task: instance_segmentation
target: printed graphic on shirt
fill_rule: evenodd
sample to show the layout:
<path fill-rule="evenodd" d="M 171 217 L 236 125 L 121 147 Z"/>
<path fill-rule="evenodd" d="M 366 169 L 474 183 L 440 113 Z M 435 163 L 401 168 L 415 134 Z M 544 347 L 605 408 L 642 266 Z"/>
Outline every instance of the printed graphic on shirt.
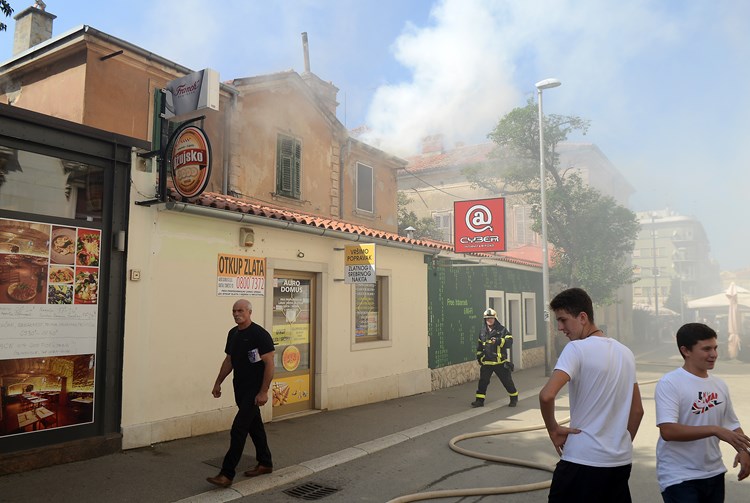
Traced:
<path fill-rule="evenodd" d="M 691 410 L 692 413 L 698 415 L 706 412 L 712 408 L 717 406 L 724 402 L 718 400 L 718 393 L 714 392 L 698 392 L 698 400 L 693 403 Z"/>
<path fill-rule="evenodd" d="M 250 362 L 252 363 L 256 363 L 260 361 L 261 359 L 260 355 L 257 348 L 249 351 L 248 352 L 248 357 Z"/>

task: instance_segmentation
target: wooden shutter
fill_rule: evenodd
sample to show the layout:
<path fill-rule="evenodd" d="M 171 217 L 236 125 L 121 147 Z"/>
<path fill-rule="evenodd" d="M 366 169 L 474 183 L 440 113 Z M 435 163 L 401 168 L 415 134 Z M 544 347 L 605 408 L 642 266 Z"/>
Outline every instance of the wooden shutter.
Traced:
<path fill-rule="evenodd" d="M 281 195 L 288 197 L 300 198 L 301 193 L 300 189 L 301 163 L 301 143 L 293 138 L 279 135 L 277 142 L 277 185 L 276 192 Z"/>

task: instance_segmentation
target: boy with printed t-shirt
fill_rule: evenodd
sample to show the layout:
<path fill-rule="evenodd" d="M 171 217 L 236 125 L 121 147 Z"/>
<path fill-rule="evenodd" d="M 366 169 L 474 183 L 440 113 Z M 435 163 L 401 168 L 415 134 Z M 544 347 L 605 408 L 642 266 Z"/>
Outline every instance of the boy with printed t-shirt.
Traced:
<path fill-rule="evenodd" d="M 656 422 L 661 434 L 657 444 L 657 476 L 664 503 L 696 502 L 717 503 L 725 501 L 724 474 L 727 470 L 723 464 L 719 443 L 720 439 L 730 444 L 738 451 L 733 466 L 740 465 L 738 479 L 742 480 L 750 474 L 750 438 L 744 434 L 733 409 L 727 386 L 723 380 L 707 373 L 714 368 L 717 357 L 717 334 L 712 328 L 700 323 L 688 323 L 680 328 L 676 335 L 678 348 L 684 360 L 684 366 L 664 375 L 657 384 L 655 392 Z"/>

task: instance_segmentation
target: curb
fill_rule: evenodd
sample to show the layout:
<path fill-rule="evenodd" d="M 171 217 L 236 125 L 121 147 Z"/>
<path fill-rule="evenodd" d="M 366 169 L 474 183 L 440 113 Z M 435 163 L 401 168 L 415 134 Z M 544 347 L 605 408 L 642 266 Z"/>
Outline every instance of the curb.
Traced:
<path fill-rule="evenodd" d="M 194 496 L 179 500 L 173 503 L 222 503 L 269 490 L 304 478 L 314 474 L 339 465 L 368 455 L 442 428 L 506 406 L 507 404 L 497 401 L 484 407 L 472 409 L 436 420 L 370 441 L 327 455 L 277 470 L 270 474 L 257 478 L 244 480 L 234 484 L 229 488 L 214 489 Z M 537 396 L 542 386 L 518 394 L 519 401 Z"/>

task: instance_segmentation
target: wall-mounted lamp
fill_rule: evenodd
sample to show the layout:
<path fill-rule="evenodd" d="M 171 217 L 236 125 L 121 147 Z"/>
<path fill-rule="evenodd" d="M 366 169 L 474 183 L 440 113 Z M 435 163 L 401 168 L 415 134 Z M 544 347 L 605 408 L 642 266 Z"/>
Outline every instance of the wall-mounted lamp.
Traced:
<path fill-rule="evenodd" d="M 254 244 L 254 232 L 252 228 L 240 228 L 240 234 L 239 245 L 242 247 L 252 247 Z"/>
<path fill-rule="evenodd" d="M 299 257 L 300 259 L 305 257 L 305 255 L 302 251 L 298 250 L 297 255 L 298 259 Z"/>

